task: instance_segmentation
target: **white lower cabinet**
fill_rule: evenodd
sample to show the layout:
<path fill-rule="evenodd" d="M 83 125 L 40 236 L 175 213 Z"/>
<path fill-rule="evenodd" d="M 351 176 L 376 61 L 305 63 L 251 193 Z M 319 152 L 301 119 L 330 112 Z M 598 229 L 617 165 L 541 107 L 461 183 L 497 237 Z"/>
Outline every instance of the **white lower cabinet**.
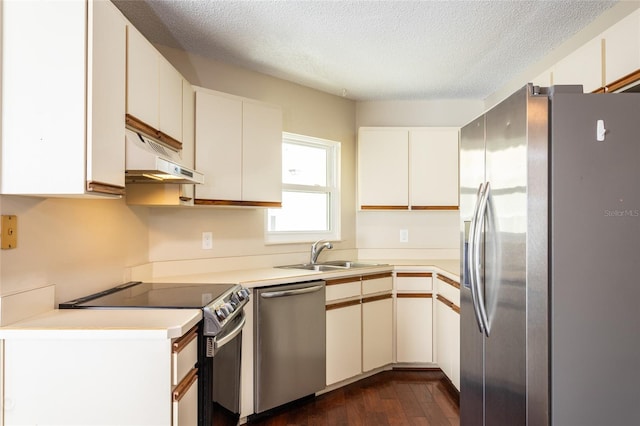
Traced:
<path fill-rule="evenodd" d="M 441 275 L 438 275 L 436 282 L 437 297 L 435 311 L 435 320 L 436 362 L 458 390 L 460 389 L 460 332 L 459 283 Z"/>
<path fill-rule="evenodd" d="M 432 349 L 433 341 L 432 318 L 433 318 L 432 295 L 424 293 L 425 294 L 397 294 L 396 304 L 397 308 L 396 323 L 396 361 L 400 363 L 428 363 L 433 361 L 433 356 Z"/>
<path fill-rule="evenodd" d="M 326 384 L 331 385 L 393 362 L 393 330 L 392 273 L 382 273 L 336 279 L 326 281 Z"/>
<path fill-rule="evenodd" d="M 53 337 L 38 336 L 3 340 L 3 425 L 66 425 L 177 426 L 197 425 L 198 412 L 197 407 L 197 340 L 194 328 L 180 339 L 115 337 L 106 332 L 107 337 L 65 337 L 63 332 Z"/>
<path fill-rule="evenodd" d="M 339 304 L 327 305 L 326 318 L 326 378 L 327 386 L 361 374 L 361 364 L 362 342 L 361 309 L 360 300 Z"/>
<path fill-rule="evenodd" d="M 362 345 L 362 370 L 365 372 L 393 363 L 393 301 L 391 293 L 386 295 L 363 298 L 362 305 L 363 342 Z"/>
<path fill-rule="evenodd" d="M 396 296 L 396 363 L 433 363 L 433 301 L 432 297 L 433 281 L 432 272 L 397 272 L 395 280 Z"/>

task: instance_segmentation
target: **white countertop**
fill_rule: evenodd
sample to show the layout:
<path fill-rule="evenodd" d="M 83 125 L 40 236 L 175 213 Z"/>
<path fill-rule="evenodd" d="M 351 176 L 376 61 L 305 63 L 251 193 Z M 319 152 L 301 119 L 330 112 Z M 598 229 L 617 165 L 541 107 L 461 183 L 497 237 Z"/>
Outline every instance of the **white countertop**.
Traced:
<path fill-rule="evenodd" d="M 0 339 L 170 339 L 179 337 L 188 331 L 202 319 L 202 311 L 198 309 L 67 309 L 60 310 L 56 309 L 49 312 L 0 328 Z"/>
<path fill-rule="evenodd" d="M 240 284 L 248 288 L 252 288 L 273 285 L 320 279 L 328 279 L 358 275 L 371 274 L 396 270 L 434 270 L 455 279 L 459 277 L 459 260 L 440 260 L 366 260 L 357 262 L 371 264 L 372 266 L 332 271 L 312 271 L 300 269 L 267 268 L 249 269 L 182 275 L 154 278 L 153 282 L 215 283 L 229 283 Z"/>
<path fill-rule="evenodd" d="M 181 336 L 202 319 L 202 312 L 198 309 L 78 309 L 60 310 L 56 309 L 0 328 L 0 339 L 38 338 L 47 339 L 53 338 L 84 339 L 169 339 Z M 423 270 L 441 273 L 457 280 L 459 275 L 459 260 L 364 260 L 359 262 L 372 264 L 372 266 L 322 272 L 297 269 L 267 268 L 248 269 L 154 278 L 152 282 L 209 283 L 237 283 L 249 288 L 321 279 L 327 279 L 394 271 Z"/>

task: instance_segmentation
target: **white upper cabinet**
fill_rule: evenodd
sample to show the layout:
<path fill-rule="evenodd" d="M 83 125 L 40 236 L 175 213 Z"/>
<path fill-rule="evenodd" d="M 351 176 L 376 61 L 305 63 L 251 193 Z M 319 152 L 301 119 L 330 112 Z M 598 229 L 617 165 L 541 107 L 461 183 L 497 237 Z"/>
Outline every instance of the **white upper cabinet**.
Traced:
<path fill-rule="evenodd" d="M 280 206 L 282 194 L 282 115 L 280 107 L 202 88 L 196 87 L 195 138 L 196 168 L 206 176 L 204 184 L 196 186 L 196 204 L 207 205 L 241 205 L 275 207 Z"/>
<path fill-rule="evenodd" d="M 2 3 L 3 59 L 2 90 L 2 193 L 53 196 L 74 196 L 90 194 L 121 195 L 124 191 L 124 136 L 126 45 L 126 20 L 111 2 L 88 2 L 13 1 Z"/>
<path fill-rule="evenodd" d="M 130 24 L 127 28 L 127 114 L 156 130 L 162 132 L 156 137 L 166 143 L 173 144 L 182 142 L 182 77 L 179 73 L 135 27 Z M 170 141 L 166 136 L 168 136 L 175 141 Z"/>
<path fill-rule="evenodd" d="M 159 101 L 159 87 L 158 54 L 156 50 L 135 27 L 128 25 L 127 30 L 127 102 L 126 113 L 157 129 L 159 125 L 158 109 Z"/>
<path fill-rule="evenodd" d="M 159 55 L 158 62 L 159 85 L 158 118 L 158 129 L 172 137 L 182 142 L 183 140 L 183 119 L 182 115 L 183 101 L 183 79 L 180 73 L 163 57 Z"/>
<path fill-rule="evenodd" d="M 585 93 L 592 92 L 604 86 L 602 70 L 602 37 L 598 36 L 580 47 L 554 65 L 552 73 L 552 80 L 554 85 L 576 85 L 581 84 Z"/>
<path fill-rule="evenodd" d="M 459 137 L 457 128 L 429 128 L 411 130 L 409 134 L 409 176 L 410 204 L 413 209 L 427 209 L 437 206 L 443 208 L 456 209 L 458 205 L 458 177 Z"/>
<path fill-rule="evenodd" d="M 616 81 L 640 69 L 640 10 L 637 10 L 604 32 L 602 36 L 605 41 L 605 82 L 607 85 Z"/>
<path fill-rule="evenodd" d="M 408 130 L 401 128 L 360 128 L 358 138 L 358 170 L 359 204 L 362 209 L 391 208 L 407 210 L 409 205 L 408 164 L 409 147 L 408 142 Z"/>
<path fill-rule="evenodd" d="M 458 129 L 445 127 L 421 128 L 367 127 L 360 129 L 358 140 L 358 174 L 359 204 L 361 209 L 414 210 L 429 210 L 458 209 Z"/>
<path fill-rule="evenodd" d="M 126 203 L 132 205 L 165 206 L 193 206 L 194 202 L 194 184 L 154 184 L 137 183 L 126 185 Z M 194 134 L 195 128 L 195 95 L 191 84 L 183 78 L 182 83 L 182 110 L 181 114 L 183 118 L 182 137 L 181 163 L 186 167 L 193 168 L 195 163 L 195 138 Z"/>

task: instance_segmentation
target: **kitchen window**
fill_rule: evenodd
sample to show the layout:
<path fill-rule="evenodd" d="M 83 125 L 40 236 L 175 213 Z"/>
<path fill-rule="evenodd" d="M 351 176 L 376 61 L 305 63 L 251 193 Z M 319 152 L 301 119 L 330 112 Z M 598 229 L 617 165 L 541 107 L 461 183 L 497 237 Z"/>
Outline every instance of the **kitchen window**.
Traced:
<path fill-rule="evenodd" d="M 282 153 L 282 209 L 267 209 L 266 239 L 267 243 L 285 243 L 310 242 L 320 239 L 338 240 L 340 236 L 339 216 L 339 199 L 340 142 L 284 132 L 283 136 Z"/>

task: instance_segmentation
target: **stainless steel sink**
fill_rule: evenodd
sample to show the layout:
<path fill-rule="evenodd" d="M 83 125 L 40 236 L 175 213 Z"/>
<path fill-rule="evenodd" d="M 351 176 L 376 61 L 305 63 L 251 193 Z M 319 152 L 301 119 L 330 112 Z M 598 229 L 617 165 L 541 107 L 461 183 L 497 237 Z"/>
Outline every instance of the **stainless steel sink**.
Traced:
<path fill-rule="evenodd" d="M 337 261 L 330 261 L 322 262 L 314 264 L 309 263 L 288 265 L 281 266 L 277 266 L 277 268 L 288 269 L 297 269 L 317 271 L 331 271 L 355 268 L 359 268 L 377 266 L 386 266 L 383 264 L 378 264 L 364 263 L 352 261 L 339 260 Z"/>

